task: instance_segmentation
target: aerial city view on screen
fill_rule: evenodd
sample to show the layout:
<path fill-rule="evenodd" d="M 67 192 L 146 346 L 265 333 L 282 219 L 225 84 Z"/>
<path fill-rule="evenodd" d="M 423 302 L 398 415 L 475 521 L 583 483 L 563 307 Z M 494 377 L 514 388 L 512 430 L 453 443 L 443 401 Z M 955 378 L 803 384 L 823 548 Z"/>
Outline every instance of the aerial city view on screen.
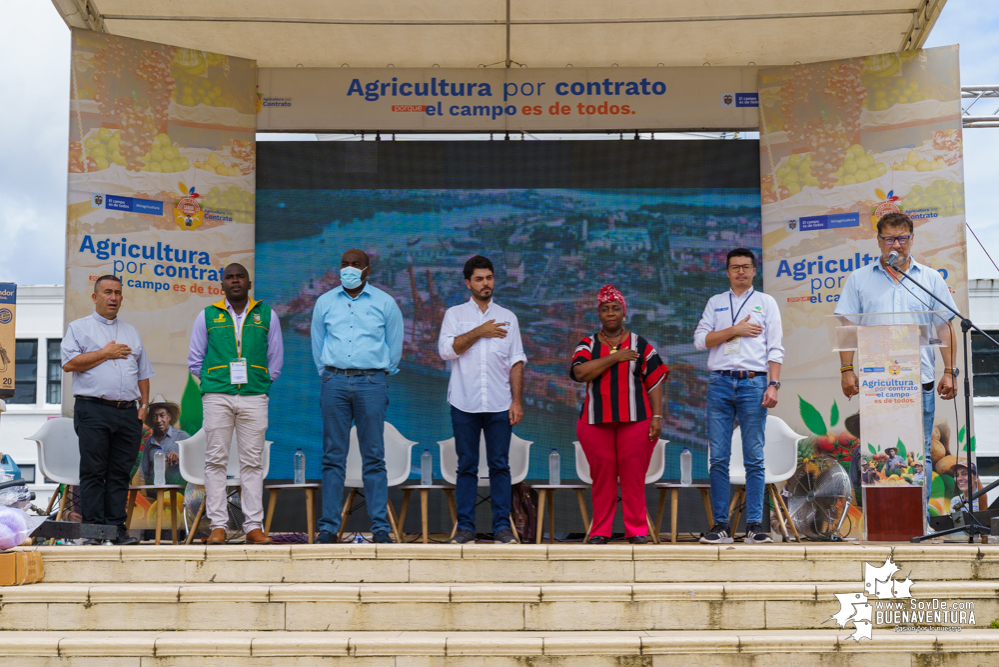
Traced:
<path fill-rule="evenodd" d="M 272 455 L 273 475 L 284 475 L 296 447 L 306 448 L 310 475 L 318 474 L 321 434 L 319 410 L 301 409 L 318 403 L 318 378 L 311 358 L 309 329 L 316 297 L 338 285 L 341 252 L 355 246 L 370 254 L 373 270 L 370 282 L 395 297 L 405 318 L 405 344 L 399 374 L 391 379 L 388 418 L 409 439 L 419 441 L 414 457 L 428 447 L 436 456 L 436 442 L 452 436 L 447 403 L 447 367 L 437 354 L 437 339 L 445 309 L 469 299 L 460 270 L 467 257 L 480 253 L 493 260 L 497 277 L 496 302 L 517 313 L 528 360 L 525 373 L 525 419 L 515 432 L 533 443 L 531 477 L 542 475 L 551 448 L 571 453 L 583 387 L 569 379 L 568 364 L 577 340 L 596 329 L 596 294 L 601 285 L 612 282 L 627 296 L 629 327 L 655 344 L 671 371 L 663 437 L 672 440 L 667 455 L 667 477 L 677 464 L 673 449 L 695 446 L 695 474 L 706 475 L 706 430 L 704 420 L 705 359 L 693 349 L 692 334 L 708 296 L 727 288 L 723 268 L 727 251 L 740 245 L 761 252 L 757 190 L 598 190 L 258 190 L 258 219 L 266 222 L 266 232 L 258 226 L 256 266 L 258 296 L 275 305 L 285 331 L 286 371 L 271 391 L 271 429 L 275 442 L 291 452 Z"/>

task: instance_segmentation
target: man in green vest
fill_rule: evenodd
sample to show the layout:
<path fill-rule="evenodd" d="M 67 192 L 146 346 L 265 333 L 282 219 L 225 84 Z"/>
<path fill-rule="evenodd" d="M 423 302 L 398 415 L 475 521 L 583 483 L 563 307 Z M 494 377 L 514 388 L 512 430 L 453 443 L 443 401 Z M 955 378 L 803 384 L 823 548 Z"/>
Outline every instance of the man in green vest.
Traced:
<path fill-rule="evenodd" d="M 207 436 L 205 472 L 206 513 L 212 526 L 208 544 L 225 544 L 228 519 L 226 487 L 230 445 L 235 430 L 240 466 L 240 495 L 245 521 L 243 526 L 248 544 L 268 544 L 273 543 L 263 531 L 263 455 L 268 418 L 268 392 L 271 384 L 280 374 L 283 363 L 283 344 L 278 317 L 268 305 L 248 297 L 252 285 L 247 270 L 240 264 L 234 262 L 225 268 L 221 285 L 226 298 L 208 306 L 197 317 L 192 332 L 188 363 L 189 371 L 200 380 L 204 418 L 203 427 Z"/>

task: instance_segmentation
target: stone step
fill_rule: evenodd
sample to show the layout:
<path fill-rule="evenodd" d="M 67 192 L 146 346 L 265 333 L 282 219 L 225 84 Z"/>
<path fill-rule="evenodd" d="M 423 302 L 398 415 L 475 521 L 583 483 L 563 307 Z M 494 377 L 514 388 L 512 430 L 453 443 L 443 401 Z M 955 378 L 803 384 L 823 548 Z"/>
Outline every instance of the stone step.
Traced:
<path fill-rule="evenodd" d="M 939 665 L 966 667 L 995 664 L 999 643 L 999 633 L 990 630 L 967 629 L 961 632 L 899 633 L 875 630 L 873 639 L 859 642 L 849 638 L 850 631 L 670 631 L 564 632 L 221 632 L 68 632 L 64 631 L 4 633 L 2 653 L 17 665 L 32 665 L 140 667 L 186 667 L 235 664 L 274 667 L 362 666 L 367 667 L 521 667 L 528 665 L 559 667 L 672 667 L 688 662 L 703 667 L 818 665 L 825 667 L 849 667 Z"/>
<path fill-rule="evenodd" d="M 840 610 L 834 594 L 863 591 L 861 580 L 834 583 L 614 584 L 255 584 L 47 584 L 0 588 L 0 630 L 39 631 L 113 631 L 126 627 L 147 630 L 276 631 L 519 631 L 768 630 L 835 629 L 829 618 Z M 910 590 L 915 599 L 972 602 L 977 623 L 987 624 L 999 616 L 999 581 L 934 581 L 914 583 Z M 911 602 L 902 599 L 903 609 L 909 610 Z"/>
<path fill-rule="evenodd" d="M 350 544 L 320 545 L 226 546 L 30 547 L 42 552 L 46 583 L 357 583 L 628 583 L 737 582 L 812 583 L 862 580 L 864 563 L 881 564 L 891 553 L 896 564 L 915 581 L 999 580 L 999 545 L 876 545 L 845 544 L 710 545 L 496 545 Z"/>

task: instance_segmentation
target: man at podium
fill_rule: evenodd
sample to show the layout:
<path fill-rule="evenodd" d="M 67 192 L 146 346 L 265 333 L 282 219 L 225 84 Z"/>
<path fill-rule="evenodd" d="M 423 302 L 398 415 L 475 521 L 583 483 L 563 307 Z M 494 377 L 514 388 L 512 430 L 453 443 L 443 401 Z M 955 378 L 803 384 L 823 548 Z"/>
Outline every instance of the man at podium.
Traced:
<path fill-rule="evenodd" d="M 848 277 L 835 311 L 837 315 L 864 313 L 893 313 L 944 310 L 943 303 L 956 310 L 956 305 L 946 284 L 939 272 L 916 262 L 911 256 L 914 239 L 913 223 L 906 214 L 892 212 L 881 217 L 876 226 L 878 242 L 881 255 L 878 261 L 857 269 Z M 925 461 L 930 462 L 930 443 L 934 423 L 935 403 L 934 389 L 935 373 L 935 352 L 932 346 L 921 347 L 922 406 Z M 949 322 L 953 316 L 948 312 L 945 319 L 933 315 L 937 336 L 942 342 L 941 352 L 945 368 L 936 390 L 943 399 L 949 400 L 955 398 L 954 370 L 952 366 L 952 339 Z M 858 377 L 853 366 L 854 351 L 840 351 L 841 365 L 841 387 L 845 396 L 849 398 L 859 393 Z M 900 273 L 895 267 L 907 273 L 933 293 L 928 294 Z M 930 488 L 928 483 L 925 487 L 928 498 Z"/>

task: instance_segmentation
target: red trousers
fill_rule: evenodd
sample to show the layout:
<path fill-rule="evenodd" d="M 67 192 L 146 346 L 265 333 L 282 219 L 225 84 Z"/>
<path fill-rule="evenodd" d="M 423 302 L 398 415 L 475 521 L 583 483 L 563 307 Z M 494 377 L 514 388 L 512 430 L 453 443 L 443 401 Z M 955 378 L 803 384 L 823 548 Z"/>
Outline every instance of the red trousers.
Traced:
<path fill-rule="evenodd" d="M 592 480 L 593 522 L 590 535 L 610 537 L 617 503 L 619 481 L 622 501 L 625 536 L 647 535 L 648 531 L 645 491 L 645 477 L 657 441 L 649 441 L 649 431 L 650 419 L 638 422 L 623 422 L 592 425 L 583 420 L 577 421 L 577 436 L 589 464 Z"/>

